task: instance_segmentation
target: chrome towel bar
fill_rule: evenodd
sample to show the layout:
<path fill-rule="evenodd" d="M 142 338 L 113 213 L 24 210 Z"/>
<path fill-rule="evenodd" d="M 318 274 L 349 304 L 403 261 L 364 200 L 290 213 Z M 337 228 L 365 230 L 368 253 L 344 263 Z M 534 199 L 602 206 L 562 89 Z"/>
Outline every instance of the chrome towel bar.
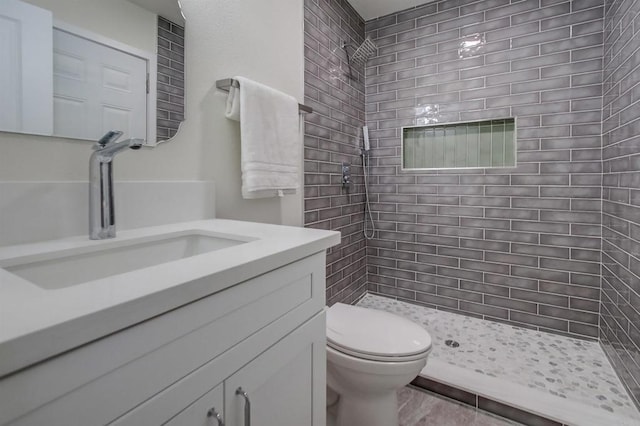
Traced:
<path fill-rule="evenodd" d="M 239 82 L 231 78 L 219 80 L 216 81 L 216 88 L 225 92 L 229 92 L 230 87 L 234 87 L 239 88 Z M 299 104 L 299 111 L 302 113 L 313 113 L 313 109 L 310 107 L 303 104 Z"/>

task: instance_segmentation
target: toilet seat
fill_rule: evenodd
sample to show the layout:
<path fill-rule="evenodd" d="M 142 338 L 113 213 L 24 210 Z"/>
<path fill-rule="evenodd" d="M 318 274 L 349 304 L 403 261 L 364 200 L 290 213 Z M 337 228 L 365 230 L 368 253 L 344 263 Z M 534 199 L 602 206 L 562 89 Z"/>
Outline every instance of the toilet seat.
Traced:
<path fill-rule="evenodd" d="M 335 350 L 354 357 L 373 361 L 392 362 L 414 361 L 423 358 L 430 352 L 432 345 L 430 334 L 420 326 L 411 321 L 399 316 L 382 311 L 337 303 L 327 310 L 327 345 Z"/>
<path fill-rule="evenodd" d="M 430 352 L 431 348 L 425 351 L 413 355 L 399 356 L 388 356 L 365 353 L 355 351 L 348 348 L 342 347 L 327 340 L 327 345 L 333 349 L 346 355 L 352 356 L 352 357 L 365 360 L 383 362 L 406 362 L 423 359 Z"/>

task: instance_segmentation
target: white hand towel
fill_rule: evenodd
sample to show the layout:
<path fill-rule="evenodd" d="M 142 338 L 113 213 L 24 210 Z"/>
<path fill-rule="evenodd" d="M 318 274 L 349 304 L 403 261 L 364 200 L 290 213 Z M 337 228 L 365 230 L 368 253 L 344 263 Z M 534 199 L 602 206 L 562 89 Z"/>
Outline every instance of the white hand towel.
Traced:
<path fill-rule="evenodd" d="M 234 77 L 239 83 L 239 88 L 231 87 L 227 103 L 226 117 L 240 122 L 241 140 L 242 193 L 244 198 L 259 198 L 281 196 L 287 193 L 294 193 L 299 188 L 301 140 L 299 133 L 299 118 L 298 103 L 295 98 L 269 87 L 243 77 Z"/>

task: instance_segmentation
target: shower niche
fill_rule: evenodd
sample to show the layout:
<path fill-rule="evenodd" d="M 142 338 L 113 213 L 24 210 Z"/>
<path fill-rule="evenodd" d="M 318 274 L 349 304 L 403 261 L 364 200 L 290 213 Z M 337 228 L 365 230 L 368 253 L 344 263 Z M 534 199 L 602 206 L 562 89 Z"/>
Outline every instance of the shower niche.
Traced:
<path fill-rule="evenodd" d="M 516 117 L 498 119 L 441 124 L 432 124 L 402 128 L 402 170 L 427 170 L 473 168 L 505 168 L 516 167 Z"/>

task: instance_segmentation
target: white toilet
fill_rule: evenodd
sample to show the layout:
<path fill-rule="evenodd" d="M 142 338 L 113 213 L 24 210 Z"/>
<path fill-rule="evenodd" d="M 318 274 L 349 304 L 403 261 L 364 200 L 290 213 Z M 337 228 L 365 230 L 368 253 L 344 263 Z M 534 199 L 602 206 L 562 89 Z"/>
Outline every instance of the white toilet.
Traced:
<path fill-rule="evenodd" d="M 398 426 L 397 412 L 398 408 L 396 391 L 411 382 L 419 373 L 425 365 L 432 346 L 430 335 L 420 326 L 407 319 L 382 311 L 337 303 L 327 310 L 327 373 L 328 403 L 333 402 L 331 396 L 332 391 L 338 394 L 336 426 Z"/>

